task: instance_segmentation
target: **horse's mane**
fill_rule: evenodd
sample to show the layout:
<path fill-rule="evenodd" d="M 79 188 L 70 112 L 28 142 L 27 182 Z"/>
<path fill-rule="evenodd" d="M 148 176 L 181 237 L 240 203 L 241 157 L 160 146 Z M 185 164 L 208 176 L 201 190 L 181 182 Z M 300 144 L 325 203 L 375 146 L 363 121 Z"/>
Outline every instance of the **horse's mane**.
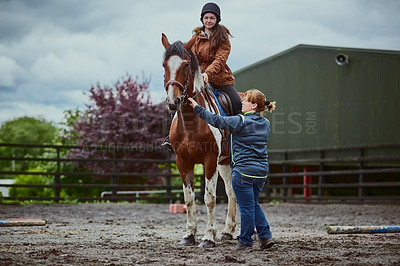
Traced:
<path fill-rule="evenodd" d="M 199 64 L 197 59 L 193 52 L 189 49 L 185 49 L 182 42 L 181 41 L 177 41 L 173 43 L 172 43 L 169 48 L 165 51 L 164 56 L 164 61 L 168 58 L 173 55 L 176 55 L 183 59 L 185 59 L 185 55 L 189 55 L 190 59 L 190 65 L 191 69 L 195 72 L 197 72 L 199 68 Z"/>

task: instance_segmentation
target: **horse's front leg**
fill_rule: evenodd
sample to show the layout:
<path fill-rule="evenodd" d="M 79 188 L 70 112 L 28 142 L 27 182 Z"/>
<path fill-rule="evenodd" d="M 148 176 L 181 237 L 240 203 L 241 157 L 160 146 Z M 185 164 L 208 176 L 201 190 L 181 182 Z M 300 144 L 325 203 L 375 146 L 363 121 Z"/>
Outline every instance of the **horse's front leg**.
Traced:
<path fill-rule="evenodd" d="M 183 183 L 184 199 L 186 207 L 186 213 L 187 219 L 186 232 L 183 238 L 179 244 L 185 246 L 190 246 L 196 244 L 195 239 L 197 228 L 195 207 L 194 202 L 195 202 L 194 181 L 194 163 L 192 167 L 188 167 L 186 163 L 186 168 L 177 157 L 177 164 Z"/>
<path fill-rule="evenodd" d="M 206 233 L 202 239 L 202 241 L 198 247 L 205 248 L 211 248 L 215 246 L 217 228 L 216 230 L 216 218 L 215 214 L 216 200 L 216 191 L 218 176 L 218 172 L 215 166 L 215 170 L 213 174 L 207 176 L 207 169 L 205 169 L 206 176 L 205 191 L 204 200 L 207 207 L 207 216 L 208 220 L 207 224 Z"/>
<path fill-rule="evenodd" d="M 237 201 L 232 186 L 232 179 L 231 175 L 232 175 L 231 167 L 228 165 L 219 165 L 219 172 L 224 182 L 225 186 L 225 190 L 227 195 L 228 201 L 228 208 L 227 215 L 225 223 L 225 226 L 222 232 L 221 240 L 232 240 L 233 238 L 233 234 L 235 233 L 236 223 L 236 219 Z"/>

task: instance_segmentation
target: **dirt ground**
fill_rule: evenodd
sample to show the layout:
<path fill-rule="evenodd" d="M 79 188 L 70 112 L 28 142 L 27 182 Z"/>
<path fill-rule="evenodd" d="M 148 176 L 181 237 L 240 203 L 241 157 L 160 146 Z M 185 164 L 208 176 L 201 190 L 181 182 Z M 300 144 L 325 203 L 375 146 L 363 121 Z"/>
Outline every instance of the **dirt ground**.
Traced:
<path fill-rule="evenodd" d="M 400 225 L 400 206 L 398 202 L 391 204 L 358 205 L 336 204 L 266 204 L 262 205 L 270 224 L 276 243 L 271 249 L 263 251 L 259 250 L 257 241 L 251 249 L 240 252 L 232 252 L 237 240 L 222 242 L 218 241 L 214 249 L 201 249 L 196 246 L 184 247 L 178 245 L 186 225 L 186 214 L 170 214 L 168 204 L 154 204 L 114 203 L 97 204 L 0 205 L 0 220 L 15 218 L 40 218 L 48 220 L 46 226 L 0 227 L 0 265 L 132 265 L 136 264 L 157 265 L 236 265 L 240 264 L 251 265 L 307 265 L 311 264 L 330 265 L 400 265 L 400 234 L 369 234 L 329 235 L 326 231 L 327 225 Z M 206 225 L 206 206 L 200 205 L 198 215 L 198 230 L 197 241 L 200 241 Z M 222 230 L 226 211 L 226 204 L 218 204 L 217 209 L 218 230 Z"/>

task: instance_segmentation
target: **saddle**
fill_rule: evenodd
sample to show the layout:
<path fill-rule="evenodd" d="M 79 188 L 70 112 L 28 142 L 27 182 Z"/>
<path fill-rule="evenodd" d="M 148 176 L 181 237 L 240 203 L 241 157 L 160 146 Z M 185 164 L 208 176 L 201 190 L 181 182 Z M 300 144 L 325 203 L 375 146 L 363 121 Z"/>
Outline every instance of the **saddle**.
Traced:
<path fill-rule="evenodd" d="M 233 115 L 233 111 L 231 99 L 230 99 L 229 95 L 223 92 L 219 92 L 209 84 L 208 85 L 210 90 L 213 94 L 219 109 L 222 116 L 231 116 Z M 226 131 L 222 132 L 222 130 L 220 130 L 222 135 L 222 144 L 221 142 L 222 148 L 222 154 L 229 154 L 229 143 L 228 132 Z"/>
<path fill-rule="evenodd" d="M 217 104 L 222 116 L 229 116 L 233 115 L 233 111 L 231 99 L 230 99 L 229 95 L 223 92 L 219 92 L 214 88 L 210 85 L 208 85 L 210 90 L 212 91 L 216 100 Z"/>

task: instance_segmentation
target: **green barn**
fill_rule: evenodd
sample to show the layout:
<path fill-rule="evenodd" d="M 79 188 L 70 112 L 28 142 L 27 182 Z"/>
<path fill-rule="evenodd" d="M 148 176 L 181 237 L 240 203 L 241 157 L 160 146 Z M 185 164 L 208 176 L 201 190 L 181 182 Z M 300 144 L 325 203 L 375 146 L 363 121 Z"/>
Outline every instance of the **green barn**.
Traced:
<path fill-rule="evenodd" d="M 271 121 L 271 133 L 269 141 L 269 151 L 270 173 L 266 192 L 269 199 L 287 200 L 306 199 L 329 200 L 335 199 L 352 200 L 400 200 L 400 51 L 393 51 L 306 45 L 301 44 L 239 70 L 234 73 L 236 80 L 236 89 L 243 92 L 252 88 L 257 88 L 264 92 L 269 101 L 276 101 L 276 110 L 271 113 L 263 113 Z"/>
<path fill-rule="evenodd" d="M 271 114 L 264 114 L 271 122 L 271 133 L 270 149 L 300 149 L 316 147 L 339 147 L 355 145 L 367 145 L 400 143 L 400 51 L 393 51 L 305 45 L 301 44 L 276 55 L 234 72 L 237 90 L 242 91 L 253 88 L 257 88 L 263 91 L 269 100 L 277 101 L 277 109 Z"/>

